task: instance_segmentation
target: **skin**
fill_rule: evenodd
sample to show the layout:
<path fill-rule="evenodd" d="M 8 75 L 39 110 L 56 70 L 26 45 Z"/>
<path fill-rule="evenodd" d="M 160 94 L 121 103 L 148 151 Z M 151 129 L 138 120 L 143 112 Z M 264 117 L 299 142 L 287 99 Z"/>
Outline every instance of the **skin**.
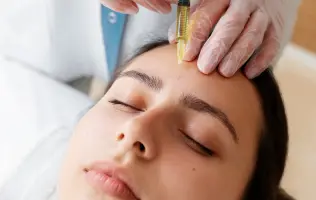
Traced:
<path fill-rule="evenodd" d="M 125 169 L 138 196 L 143 200 L 172 200 L 177 199 L 188 200 L 196 199 L 203 200 L 215 199 L 220 200 L 236 200 L 241 198 L 254 170 L 260 131 L 263 119 L 259 101 L 259 97 L 253 85 L 244 75 L 238 72 L 234 77 L 227 79 L 215 72 L 207 76 L 202 74 L 198 71 L 196 62 L 177 64 L 176 53 L 176 46 L 170 45 L 152 50 L 133 60 L 123 72 L 128 72 L 129 76 L 123 76 L 116 81 L 104 97 L 82 118 L 74 132 L 62 170 L 59 186 L 60 200 L 112 200 L 116 199 L 99 191 L 88 184 L 83 170 L 88 166 L 97 161 L 103 161 L 112 162 Z M 192 95 L 221 111 L 231 123 L 230 128 L 225 125 L 217 115 L 190 109 L 178 100 L 185 95 Z M 141 81 L 132 77 L 136 71 L 161 79 L 153 89 Z M 184 133 L 213 151 L 213 155 L 207 155 L 193 142 L 184 135 Z M 113 105 L 110 101 L 114 99 L 119 100 L 136 108 L 127 107 L 122 105 Z M 140 151 L 139 144 L 143 144 L 146 150 Z M 123 138 L 118 138 L 121 133 L 125 134 Z"/>

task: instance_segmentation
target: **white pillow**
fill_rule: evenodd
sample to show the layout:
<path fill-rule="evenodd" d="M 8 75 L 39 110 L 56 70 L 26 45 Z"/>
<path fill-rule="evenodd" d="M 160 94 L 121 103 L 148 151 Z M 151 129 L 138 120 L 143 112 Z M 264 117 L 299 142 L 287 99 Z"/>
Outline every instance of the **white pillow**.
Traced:
<path fill-rule="evenodd" d="M 66 81 L 74 79 L 80 76 L 98 75 L 103 78 L 107 77 L 106 70 L 100 19 L 100 5 L 99 0 L 4 0 L 0 0 L 0 55 L 16 60 L 45 73 L 55 78 Z"/>
<path fill-rule="evenodd" d="M 87 96 L 67 86 L 52 79 L 25 67 L 15 62 L 5 60 L 0 58 L 0 164 L 0 187 L 14 174 L 16 169 L 23 161 L 28 154 L 44 139 L 61 128 L 66 127 L 70 129 L 75 121 L 79 118 L 83 111 L 87 110 L 93 103 Z"/>
<path fill-rule="evenodd" d="M 15 172 L 0 190 L 0 199 L 7 200 L 46 200 L 57 199 L 57 186 L 61 165 L 71 134 L 71 130 L 62 127 L 51 132 L 51 134 L 41 140 L 26 157 L 22 164 L 19 166 Z"/>

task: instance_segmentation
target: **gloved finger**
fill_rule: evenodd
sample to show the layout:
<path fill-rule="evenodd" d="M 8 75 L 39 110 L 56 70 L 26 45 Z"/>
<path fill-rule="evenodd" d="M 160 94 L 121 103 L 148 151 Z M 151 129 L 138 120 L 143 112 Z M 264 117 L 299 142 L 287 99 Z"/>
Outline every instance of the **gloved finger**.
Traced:
<path fill-rule="evenodd" d="M 101 0 L 101 2 L 104 6 L 109 8 L 115 11 L 128 14 L 136 14 L 139 10 L 139 9 L 136 3 L 130 0 Z"/>
<path fill-rule="evenodd" d="M 261 74 L 264 70 L 268 68 L 270 64 L 271 64 L 278 53 L 280 46 L 279 38 L 277 36 L 276 31 L 273 25 L 271 24 L 268 29 L 262 45 L 258 53 L 250 60 L 245 69 L 245 73 L 248 78 L 252 79 Z"/>
<path fill-rule="evenodd" d="M 238 70 L 250 57 L 255 51 L 262 43 L 264 36 L 269 24 L 269 16 L 265 13 L 260 10 L 256 10 L 252 15 L 245 28 L 241 34 L 240 38 L 236 41 L 228 53 L 221 62 L 219 66 L 219 71 L 222 75 L 226 77 L 230 77 L 234 75 Z"/>
<path fill-rule="evenodd" d="M 169 3 L 164 0 L 139 0 L 142 2 L 146 2 L 148 5 L 157 10 L 157 12 L 158 12 L 162 14 L 166 14 L 170 12 L 171 11 L 171 7 L 170 3 Z"/>
<path fill-rule="evenodd" d="M 177 22 L 176 21 L 174 22 L 173 23 L 168 30 L 168 39 L 170 44 L 175 44 L 176 42 L 176 26 Z"/>
<path fill-rule="evenodd" d="M 136 0 L 135 3 L 139 5 L 144 7 L 145 8 L 154 12 L 158 12 L 158 10 L 154 7 L 149 4 L 147 0 Z"/>
<path fill-rule="evenodd" d="M 230 5 L 229 9 L 227 10 L 225 14 L 219 21 L 214 30 L 214 31 L 202 48 L 201 52 L 198 59 L 198 67 L 201 72 L 205 74 L 208 74 L 214 70 L 222 59 L 227 53 L 234 42 L 243 30 L 253 10 L 249 7 L 250 5 L 246 2 L 245 4 L 239 3 L 239 5 L 234 4 Z"/>
<path fill-rule="evenodd" d="M 201 2 L 193 13 L 190 19 L 190 35 L 188 43 L 187 42 L 184 58 L 185 61 L 190 61 L 196 58 L 200 51 L 203 45 L 208 38 L 212 30 L 222 15 L 223 15 L 229 4 L 228 0 L 221 1 L 215 0 L 206 0 Z"/>

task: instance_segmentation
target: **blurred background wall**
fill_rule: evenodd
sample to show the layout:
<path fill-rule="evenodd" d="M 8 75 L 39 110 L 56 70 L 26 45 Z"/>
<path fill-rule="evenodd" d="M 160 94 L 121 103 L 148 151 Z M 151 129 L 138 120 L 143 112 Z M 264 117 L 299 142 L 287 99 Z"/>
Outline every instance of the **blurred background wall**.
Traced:
<path fill-rule="evenodd" d="M 316 113 L 316 25 L 316 0 L 302 0 L 299 11 L 298 18 L 292 38 L 292 43 L 288 45 L 276 68 L 276 75 L 279 81 L 283 93 L 289 119 L 290 139 L 288 164 L 283 182 L 284 187 L 299 200 L 312 200 L 316 199 Z"/>
<path fill-rule="evenodd" d="M 295 27 L 295 31 L 294 32 L 292 41 L 297 44 L 313 52 L 316 52 L 316 39 L 315 41 L 316 33 L 316 1 L 314 0 L 302 0 L 301 7 L 300 7 L 298 20 Z"/>

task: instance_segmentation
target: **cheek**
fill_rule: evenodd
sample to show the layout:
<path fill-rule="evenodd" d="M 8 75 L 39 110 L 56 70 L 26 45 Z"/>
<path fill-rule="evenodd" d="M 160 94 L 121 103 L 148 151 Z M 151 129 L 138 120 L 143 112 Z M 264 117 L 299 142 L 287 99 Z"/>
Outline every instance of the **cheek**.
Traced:
<path fill-rule="evenodd" d="M 111 113 L 111 110 L 101 105 L 97 105 L 93 108 L 81 119 L 76 128 L 70 144 L 69 151 L 69 156 L 77 163 L 83 164 L 88 163 L 95 160 L 102 159 L 106 158 L 115 148 L 116 141 L 117 129 L 120 123 L 118 118 L 113 116 L 114 113 Z"/>
<path fill-rule="evenodd" d="M 208 199 L 226 200 L 228 199 L 239 200 L 243 193 L 244 189 L 248 182 L 248 171 L 241 176 L 239 171 L 230 166 L 237 166 L 230 160 L 224 160 L 217 158 L 205 158 L 195 154 L 190 151 L 186 151 L 184 147 L 175 145 L 172 149 L 167 146 L 164 150 L 163 155 L 161 158 L 162 163 L 159 166 L 159 172 L 162 172 L 154 179 L 165 179 L 161 182 L 165 183 L 167 188 L 172 188 L 172 190 L 166 189 L 173 195 L 174 199 L 181 199 L 185 200 L 189 199 L 210 200 Z M 245 172 L 245 167 L 241 171 Z M 169 197 L 164 199 L 170 199 Z"/>
<path fill-rule="evenodd" d="M 243 192 L 242 187 L 237 186 L 245 184 L 241 182 L 237 183 L 232 183 L 233 177 L 229 177 L 223 167 L 218 163 L 213 163 L 211 162 L 208 164 L 196 162 L 186 162 L 180 161 L 181 165 L 171 165 L 163 167 L 161 170 L 164 170 L 166 180 L 164 182 L 168 188 L 172 188 L 171 192 L 174 198 L 172 199 L 185 199 L 183 200 L 192 199 L 207 200 L 211 199 L 224 200 L 230 199 L 237 200 L 239 199 Z"/>

